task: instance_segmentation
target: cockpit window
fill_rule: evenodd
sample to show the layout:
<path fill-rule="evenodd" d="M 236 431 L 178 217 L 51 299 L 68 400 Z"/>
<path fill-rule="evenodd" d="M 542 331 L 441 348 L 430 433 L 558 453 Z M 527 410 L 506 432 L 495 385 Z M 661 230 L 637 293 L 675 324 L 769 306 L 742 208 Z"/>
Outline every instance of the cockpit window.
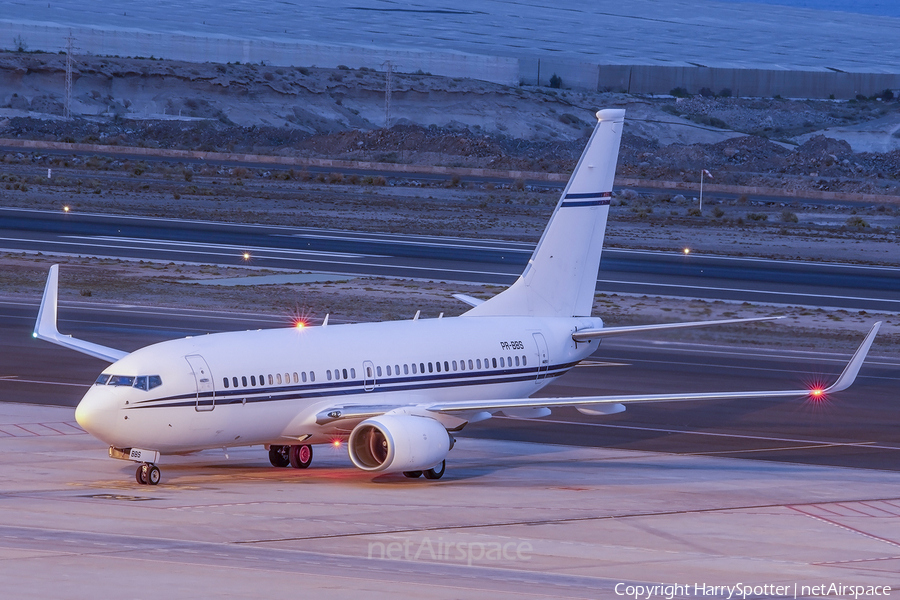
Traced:
<path fill-rule="evenodd" d="M 134 383 L 135 377 L 131 376 L 112 375 L 109 380 L 107 385 L 118 386 L 126 386 L 131 387 Z"/>
<path fill-rule="evenodd" d="M 145 376 L 133 376 L 111 375 L 102 374 L 95 382 L 98 385 L 123 386 L 132 387 L 146 391 L 162 385 L 161 377 L 157 375 Z"/>

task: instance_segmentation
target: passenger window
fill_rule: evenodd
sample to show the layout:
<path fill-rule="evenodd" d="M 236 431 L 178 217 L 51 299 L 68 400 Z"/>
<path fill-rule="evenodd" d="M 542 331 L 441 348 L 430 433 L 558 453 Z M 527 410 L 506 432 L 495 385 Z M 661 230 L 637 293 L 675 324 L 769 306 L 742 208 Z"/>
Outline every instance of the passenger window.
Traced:
<path fill-rule="evenodd" d="M 465 360 L 461 360 L 459 364 L 460 364 L 460 370 L 463 370 L 463 372 L 466 368 L 466 364 Z"/>
<path fill-rule="evenodd" d="M 273 375 L 269 373 L 268 377 L 268 381 L 269 385 L 273 385 L 274 383 Z"/>
<path fill-rule="evenodd" d="M 473 362 L 470 358 L 468 361 L 468 366 L 469 370 L 472 370 L 473 368 Z"/>
<path fill-rule="evenodd" d="M 259 385 L 261 386 L 265 385 L 265 379 L 263 375 L 260 375 L 259 378 Z"/>
<path fill-rule="evenodd" d="M 376 375 L 377 377 L 381 377 L 382 375 L 382 370 L 381 366 L 376 366 Z"/>
<path fill-rule="evenodd" d="M 492 364 L 493 368 L 497 368 L 497 359 L 495 358 L 492 359 Z"/>
<path fill-rule="evenodd" d="M 297 372 L 294 372 L 293 375 L 293 383 L 299 383 L 299 377 Z M 305 378 L 304 376 L 304 380 L 305 382 Z"/>
<path fill-rule="evenodd" d="M 392 369 L 390 365 L 387 365 L 386 368 L 386 374 L 387 376 L 391 376 L 392 374 Z"/>
<path fill-rule="evenodd" d="M 229 386 L 229 381 L 227 377 L 225 377 L 224 376 L 223 381 L 224 388 L 228 388 Z"/>
<path fill-rule="evenodd" d="M 441 364 L 439 361 L 435 363 L 437 372 L 441 372 Z"/>
<path fill-rule="evenodd" d="M 477 365 L 477 368 L 480 370 L 482 367 L 481 359 L 477 359 L 476 361 Z"/>
<path fill-rule="evenodd" d="M 350 371 L 350 377 L 351 379 L 355 379 L 356 377 L 355 368 L 351 368 Z"/>
<path fill-rule="evenodd" d="M 308 382 L 307 381 L 307 376 L 306 372 L 301 372 L 301 381 L 304 383 Z"/>
<path fill-rule="evenodd" d="M 153 389 L 162 385 L 161 377 L 158 375 L 153 375 L 148 377 L 148 389 L 152 390 Z"/>
<path fill-rule="evenodd" d="M 344 380 L 348 379 L 348 372 L 346 368 L 342 370 L 342 376 Z"/>
<path fill-rule="evenodd" d="M 254 375 L 251 375 L 250 379 L 252 387 L 256 385 L 256 379 Z"/>
<path fill-rule="evenodd" d="M 424 363 L 420 363 L 419 368 L 420 373 L 424 374 L 425 372 L 425 365 Z"/>
<path fill-rule="evenodd" d="M 456 371 L 457 369 L 457 361 L 453 360 L 455 361 L 452 361 L 452 365 L 453 371 Z"/>
<path fill-rule="evenodd" d="M 444 361 L 444 370 L 445 372 L 449 372 L 450 368 L 449 367 L 449 363 L 446 361 Z"/>
<path fill-rule="evenodd" d="M 515 366 L 517 366 L 517 368 L 520 364 L 519 356 L 515 356 Z"/>
<path fill-rule="evenodd" d="M 247 387 L 247 377 L 243 375 L 241 379 L 243 387 Z"/>
<path fill-rule="evenodd" d="M 106 374 L 101 374 L 97 379 L 95 382 L 96 385 L 106 385 L 109 379 L 110 379 L 110 375 Z"/>
<path fill-rule="evenodd" d="M 238 381 L 237 377 L 233 377 L 232 380 L 233 387 L 236 388 L 238 387 Z"/>
<path fill-rule="evenodd" d="M 326 370 L 326 377 L 328 381 L 331 381 L 332 379 L 332 374 L 331 370 Z"/>
<path fill-rule="evenodd" d="M 394 373 L 399 376 L 400 374 L 400 366 L 395 364 L 394 369 Z"/>
<path fill-rule="evenodd" d="M 407 364 L 404 364 L 403 368 L 404 372 L 404 375 L 408 375 L 409 373 L 409 368 Z"/>
<path fill-rule="evenodd" d="M 527 359 L 525 355 L 523 355 L 522 358 L 522 364 L 523 366 L 527 366 Z"/>
<path fill-rule="evenodd" d="M 502 356 L 500 359 L 500 366 L 501 368 L 505 366 L 504 358 Z"/>
<path fill-rule="evenodd" d="M 366 368 L 366 377 L 368 378 L 372 378 L 373 375 L 371 366 L 370 368 L 368 365 Z"/>
<path fill-rule="evenodd" d="M 417 367 L 413 362 L 412 367 L 412 372 L 414 375 L 417 374 Z"/>
<path fill-rule="evenodd" d="M 512 357 L 507 356 L 507 366 L 512 367 L 513 365 Z"/>
<path fill-rule="evenodd" d="M 315 382 L 315 374 L 312 370 L 310 373 L 310 380 L 311 382 Z"/>
<path fill-rule="evenodd" d="M 278 384 L 282 384 L 282 377 L 280 373 L 278 374 L 276 374 L 276 383 Z"/>
<path fill-rule="evenodd" d="M 429 373 L 433 373 L 433 363 L 429 362 L 428 365 L 428 371 Z"/>

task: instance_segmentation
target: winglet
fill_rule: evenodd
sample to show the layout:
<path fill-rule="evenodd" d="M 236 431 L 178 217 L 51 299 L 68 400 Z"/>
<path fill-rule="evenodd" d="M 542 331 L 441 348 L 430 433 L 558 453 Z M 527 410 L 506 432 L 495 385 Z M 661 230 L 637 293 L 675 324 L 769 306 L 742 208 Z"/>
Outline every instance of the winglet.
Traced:
<path fill-rule="evenodd" d="M 841 391 L 851 386 L 854 382 L 882 323 L 880 320 L 874 324 L 860 346 L 856 351 L 840 376 L 833 384 L 824 390 L 825 394 Z"/>
<path fill-rule="evenodd" d="M 57 328 L 58 284 L 58 273 L 59 265 L 53 265 L 50 269 L 44 291 L 34 331 L 33 336 L 40 339 L 51 341 L 60 335 Z"/>
<path fill-rule="evenodd" d="M 60 333 L 57 328 L 58 296 L 58 273 L 59 265 L 53 265 L 50 269 L 34 330 L 33 337 L 59 345 L 113 363 L 129 354 L 126 352 L 77 339 Z"/>

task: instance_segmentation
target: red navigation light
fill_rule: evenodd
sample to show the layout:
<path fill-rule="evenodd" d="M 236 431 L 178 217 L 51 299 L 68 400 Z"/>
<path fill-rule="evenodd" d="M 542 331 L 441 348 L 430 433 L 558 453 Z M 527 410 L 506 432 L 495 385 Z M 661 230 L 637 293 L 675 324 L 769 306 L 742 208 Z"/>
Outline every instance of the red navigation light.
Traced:
<path fill-rule="evenodd" d="M 334 448 L 340 448 L 342 444 L 342 443 L 340 439 L 337 439 L 333 441 L 332 444 Z"/>
<path fill-rule="evenodd" d="M 250 258 L 250 253 L 248 252 L 244 252 L 242 256 L 243 260 L 248 261 Z"/>
<path fill-rule="evenodd" d="M 815 400 L 820 400 L 824 398 L 825 394 L 825 390 L 820 387 L 813 387 L 809 393 L 811 398 Z"/>
<path fill-rule="evenodd" d="M 305 321 L 301 319 L 296 319 L 295 322 L 294 326 L 298 329 L 303 329 L 308 325 Z"/>

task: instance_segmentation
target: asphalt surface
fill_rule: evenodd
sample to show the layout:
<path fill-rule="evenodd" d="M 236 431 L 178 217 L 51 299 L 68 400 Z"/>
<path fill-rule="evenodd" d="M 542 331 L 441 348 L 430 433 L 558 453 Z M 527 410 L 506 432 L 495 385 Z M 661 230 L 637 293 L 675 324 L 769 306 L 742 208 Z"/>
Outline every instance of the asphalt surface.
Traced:
<path fill-rule="evenodd" d="M 571 409 L 557 409 L 552 416 L 538 420 L 493 419 L 466 427 L 463 436 L 508 440 L 732 457 L 736 458 L 900 471 L 900 361 L 878 358 L 878 339 L 854 387 L 817 404 L 801 398 L 780 400 L 740 400 L 631 405 L 626 412 L 606 417 L 587 417 Z M 683 345 L 625 338 L 604 343 L 592 358 L 541 392 L 545 395 L 595 395 L 605 393 L 656 393 L 675 390 L 700 392 L 795 388 L 833 380 L 850 357 L 799 352 Z M 107 363 L 31 338 L 37 305 L 0 302 L 0 400 L 48 405 L 74 406 Z M 124 350 L 180 336 L 286 325 L 279 318 L 248 315 L 204 315 L 198 311 L 117 307 L 110 310 L 90 305 L 66 304 L 60 310 L 60 331 Z"/>
<path fill-rule="evenodd" d="M 165 261 L 257 266 L 344 274 L 429 279 L 506 285 L 514 281 L 523 269 L 534 246 L 516 242 L 372 233 L 120 216 L 0 209 L 0 249 Z M 610 293 L 631 293 L 780 304 L 809 305 L 872 311 L 900 311 L 900 269 L 892 268 L 699 255 L 691 254 L 605 249 L 602 258 L 597 290 Z"/>

